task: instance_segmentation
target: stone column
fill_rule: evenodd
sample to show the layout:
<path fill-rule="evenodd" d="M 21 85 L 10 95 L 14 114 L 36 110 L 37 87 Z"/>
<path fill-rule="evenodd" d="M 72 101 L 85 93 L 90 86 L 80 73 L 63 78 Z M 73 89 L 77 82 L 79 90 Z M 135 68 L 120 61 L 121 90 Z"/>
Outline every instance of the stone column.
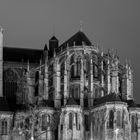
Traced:
<path fill-rule="evenodd" d="M 83 100 L 84 98 L 84 70 L 83 63 L 83 59 L 81 59 L 81 70 L 80 83 L 80 105 L 83 106 L 84 104 Z"/>
<path fill-rule="evenodd" d="M 101 59 L 101 86 L 102 88 L 101 93 L 101 97 L 105 96 L 104 95 L 103 86 L 104 88 L 104 77 L 103 70 L 104 72 L 103 61 L 103 51 L 101 55 L 102 59 L 101 57 L 102 61 Z"/>
<path fill-rule="evenodd" d="M 88 106 L 93 106 L 93 102 L 94 98 L 93 100 L 94 96 L 93 91 L 94 86 L 93 77 L 93 61 L 91 57 L 90 62 L 90 78 L 89 82 L 90 88 L 89 87 L 90 91 L 90 99 L 91 97 L 90 101 L 90 105 Z"/>
<path fill-rule="evenodd" d="M 65 64 L 64 77 L 64 106 L 66 104 L 68 95 L 68 79 L 67 81 L 68 77 L 67 64 L 67 60 L 65 60 Z"/>
<path fill-rule="evenodd" d="M 28 99 L 29 103 L 33 103 L 34 101 L 34 91 L 35 93 L 34 82 L 35 82 L 31 76 L 29 72 L 27 72 L 27 87 L 28 91 L 27 96 L 28 94 Z"/>
<path fill-rule="evenodd" d="M 110 61 L 108 57 L 107 64 L 107 94 L 110 94 L 111 90 L 111 83 L 110 79 L 111 79 L 110 66 Z"/>
<path fill-rule="evenodd" d="M 44 75 L 45 73 L 44 78 L 44 99 L 47 100 L 48 98 L 48 67 L 46 59 L 45 61 L 45 71 Z"/>
<path fill-rule="evenodd" d="M 55 100 L 55 107 L 60 107 L 61 103 L 61 99 L 60 101 L 61 98 L 60 95 L 60 83 L 61 85 L 60 76 L 60 63 L 59 65 L 57 61 L 56 66 L 56 87 Z"/>
<path fill-rule="evenodd" d="M 112 62 L 112 72 L 111 70 L 112 74 L 112 79 L 111 83 L 112 87 L 112 93 L 118 94 L 119 93 L 118 88 L 119 81 L 118 76 L 118 59 L 116 58 L 115 57 L 113 61 L 115 62 Z"/>
<path fill-rule="evenodd" d="M 0 26 L 0 97 L 3 97 L 3 30 Z"/>
<path fill-rule="evenodd" d="M 43 97 L 44 92 L 43 89 L 43 81 L 44 83 L 42 72 L 42 63 L 40 63 L 39 77 L 39 94 L 38 95 L 42 97 Z"/>

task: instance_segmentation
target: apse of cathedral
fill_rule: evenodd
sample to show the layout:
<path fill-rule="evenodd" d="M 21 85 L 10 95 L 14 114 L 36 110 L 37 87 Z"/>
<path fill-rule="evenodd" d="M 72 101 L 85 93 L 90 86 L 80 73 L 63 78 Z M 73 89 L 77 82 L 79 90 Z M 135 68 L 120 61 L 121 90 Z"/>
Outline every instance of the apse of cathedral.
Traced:
<path fill-rule="evenodd" d="M 104 52 L 96 45 L 91 43 L 91 42 L 83 31 L 79 31 L 62 44 L 59 46 L 59 41 L 54 35 L 48 42 L 43 49 L 16 48 L 5 46 L 3 46 L 3 33 L 1 28 L 0 35 L 0 140 L 140 140 L 140 106 L 135 103 L 133 95 L 133 70 L 129 63 L 121 64 L 118 55 L 112 51 Z"/>

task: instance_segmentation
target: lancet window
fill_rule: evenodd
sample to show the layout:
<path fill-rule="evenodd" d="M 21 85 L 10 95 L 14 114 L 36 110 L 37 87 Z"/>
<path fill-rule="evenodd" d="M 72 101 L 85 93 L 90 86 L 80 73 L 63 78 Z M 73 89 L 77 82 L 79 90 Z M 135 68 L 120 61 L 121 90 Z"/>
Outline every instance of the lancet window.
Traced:
<path fill-rule="evenodd" d="M 96 54 L 92 56 L 94 57 L 92 58 L 93 60 L 93 78 L 97 79 L 99 75 L 98 64 L 98 58 Z"/>
<path fill-rule="evenodd" d="M 42 131 L 45 131 L 50 124 L 49 125 L 50 121 L 50 115 L 46 114 L 43 114 L 42 117 Z"/>
<path fill-rule="evenodd" d="M 70 60 L 71 69 L 70 72 L 71 78 L 80 78 L 81 70 L 81 58 L 79 57 L 75 58 L 74 55 L 73 55 Z"/>
<path fill-rule="evenodd" d="M 114 111 L 112 110 L 109 111 L 109 115 L 108 126 L 107 124 L 108 128 L 113 129 L 114 121 Z"/>
<path fill-rule="evenodd" d="M 70 90 L 70 96 L 76 99 L 79 99 L 80 97 L 80 85 L 71 85 Z"/>
<path fill-rule="evenodd" d="M 17 88 L 17 82 L 18 78 L 17 75 L 13 70 L 9 69 L 4 72 L 4 76 L 3 80 L 4 78 L 3 88 L 4 92 L 4 96 L 9 97 L 11 98 L 12 96 L 12 98 L 16 96 Z"/>
<path fill-rule="evenodd" d="M 38 96 L 39 90 L 39 72 L 38 70 L 35 74 L 35 96 Z"/>
<path fill-rule="evenodd" d="M 1 135 L 7 135 L 8 131 L 8 129 L 6 128 L 8 128 L 7 124 L 8 126 L 7 120 L 3 119 L 2 121 L 1 119 Z"/>
<path fill-rule="evenodd" d="M 89 131 L 89 116 L 87 115 L 86 114 L 84 119 L 85 121 L 85 130 L 88 131 Z"/>
<path fill-rule="evenodd" d="M 137 130 L 137 119 L 136 115 L 132 115 L 131 122 L 131 130 L 132 132 L 136 132 Z"/>
<path fill-rule="evenodd" d="M 75 117 L 76 129 L 79 130 L 80 130 L 80 125 L 78 117 L 78 113 L 75 113 Z"/>
<path fill-rule="evenodd" d="M 73 117 L 72 113 L 69 113 L 69 129 L 72 129 L 73 121 Z"/>
<path fill-rule="evenodd" d="M 122 123 L 121 112 L 119 109 L 117 112 L 117 127 L 122 127 Z"/>
<path fill-rule="evenodd" d="M 99 74 L 98 69 L 98 64 L 97 66 L 94 62 L 93 67 L 93 74 L 94 78 L 96 78 L 97 79 Z"/>
<path fill-rule="evenodd" d="M 48 80 L 49 92 L 49 100 L 53 101 L 51 100 L 53 100 L 54 92 L 54 87 L 53 86 L 54 82 L 53 78 L 54 70 L 54 66 L 55 65 L 51 64 L 48 69 L 48 78 L 49 82 Z"/>

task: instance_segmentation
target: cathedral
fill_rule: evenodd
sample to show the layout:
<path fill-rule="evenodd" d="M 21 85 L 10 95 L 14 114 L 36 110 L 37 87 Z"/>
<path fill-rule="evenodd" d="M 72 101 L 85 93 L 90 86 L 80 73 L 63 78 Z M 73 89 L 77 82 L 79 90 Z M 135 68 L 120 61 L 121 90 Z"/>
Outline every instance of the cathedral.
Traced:
<path fill-rule="evenodd" d="M 140 105 L 135 103 L 133 95 L 133 70 L 129 63 L 123 64 L 120 63 L 118 55 L 112 51 L 104 52 L 96 44 L 92 44 L 84 32 L 80 30 L 62 44 L 59 44 L 59 40 L 54 36 L 44 45 L 44 49 L 15 48 L 13 47 L 3 46 L 3 30 L 0 28 L 0 140 L 140 140 Z"/>

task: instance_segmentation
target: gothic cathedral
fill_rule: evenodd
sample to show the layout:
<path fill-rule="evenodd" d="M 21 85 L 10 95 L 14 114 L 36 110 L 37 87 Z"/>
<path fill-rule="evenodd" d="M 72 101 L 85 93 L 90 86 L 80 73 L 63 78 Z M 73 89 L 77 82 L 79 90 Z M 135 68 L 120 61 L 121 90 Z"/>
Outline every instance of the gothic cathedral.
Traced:
<path fill-rule="evenodd" d="M 59 45 L 59 40 L 54 36 L 50 39 L 48 44 L 45 45 L 44 49 L 15 48 L 11 47 L 3 46 L 3 32 L 1 28 L 0 33 L 0 140 L 140 140 L 140 105 L 135 103 L 133 95 L 133 71 L 131 66 L 127 63 L 124 65 L 120 63 L 119 58 L 113 51 L 109 51 L 106 53 L 99 49 L 97 45 L 91 43 L 91 42 L 83 31 L 79 31 L 61 45 Z"/>

